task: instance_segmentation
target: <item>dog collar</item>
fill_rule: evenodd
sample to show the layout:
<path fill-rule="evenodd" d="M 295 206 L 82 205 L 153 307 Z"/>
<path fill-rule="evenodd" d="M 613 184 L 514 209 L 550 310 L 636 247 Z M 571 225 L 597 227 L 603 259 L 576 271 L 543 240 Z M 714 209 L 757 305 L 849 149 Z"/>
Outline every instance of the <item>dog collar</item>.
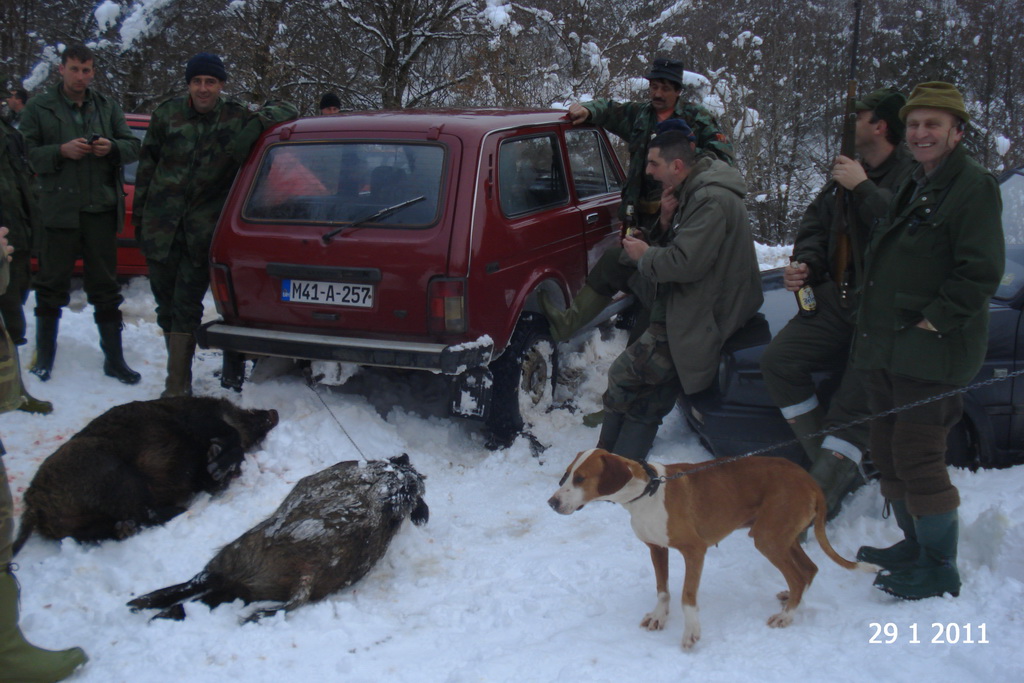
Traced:
<path fill-rule="evenodd" d="M 649 480 L 643 492 L 633 499 L 627 502 L 631 503 L 645 496 L 653 496 L 657 491 L 662 481 L 661 477 L 657 473 L 646 461 L 640 461 L 639 463 L 642 467 L 647 475 Z"/>

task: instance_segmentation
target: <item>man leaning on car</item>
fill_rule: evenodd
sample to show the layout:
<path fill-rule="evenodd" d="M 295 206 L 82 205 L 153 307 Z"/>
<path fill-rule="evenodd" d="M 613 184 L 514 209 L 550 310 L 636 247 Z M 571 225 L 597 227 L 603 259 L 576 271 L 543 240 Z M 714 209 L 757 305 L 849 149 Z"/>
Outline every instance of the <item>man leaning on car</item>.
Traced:
<path fill-rule="evenodd" d="M 863 383 L 854 370 L 847 368 L 826 412 L 819 403 L 812 375 L 848 358 L 856 309 L 854 290 L 862 281 L 862 260 L 876 223 L 885 218 L 892 196 L 908 174 L 913 161 L 902 143 L 905 127 L 898 114 L 907 97 L 894 89 L 882 87 L 856 102 L 855 150 L 861 161 L 840 155 L 833 166 L 833 178 L 805 210 L 795 241 L 792 264 L 784 269 L 784 285 L 794 292 L 808 284 L 813 288 L 817 313 L 809 318 L 798 314 L 776 335 L 762 357 L 761 368 L 769 392 L 806 451 L 812 464 L 810 471 L 825 492 L 830 513 L 836 513 L 844 495 L 860 482 L 858 464 L 867 446 L 867 425 L 845 427 L 823 439 L 807 437 L 825 428 L 833 428 L 868 414 Z M 848 259 L 844 273 L 837 273 L 833 259 L 839 239 L 840 218 L 845 218 L 845 229 L 855 256 Z M 847 190 L 843 215 L 837 214 L 837 187 Z M 847 286 L 842 294 L 838 284 L 844 274 Z"/>
<path fill-rule="evenodd" d="M 139 382 L 141 376 L 126 364 L 122 351 L 120 304 L 124 301 L 116 277 L 117 234 L 124 221 L 123 165 L 137 160 L 140 142 L 132 133 L 116 100 L 89 87 L 95 75 L 93 52 L 83 44 L 69 45 L 62 55 L 59 70 L 62 79 L 51 90 L 31 98 L 22 113 L 21 131 L 28 146 L 30 161 L 39 178 L 42 233 L 39 270 L 34 283 L 36 291 L 36 355 L 30 371 L 44 381 L 50 378 L 55 358 L 59 321 L 63 307 L 69 303 L 71 278 L 76 258 L 81 255 L 83 263 L 83 283 L 99 331 L 105 374 L 129 385 Z"/>
<path fill-rule="evenodd" d="M 885 225 L 875 231 L 868 251 L 851 361 L 864 374 L 870 411 L 875 414 L 936 396 L 967 384 L 980 369 L 988 348 L 988 302 L 1000 283 L 1004 262 L 1000 190 L 995 177 L 969 157 L 961 143 L 969 118 L 960 92 L 949 83 L 928 82 L 918 85 L 898 114 L 907 125 L 906 141 L 916 162 L 910 179 L 897 190 Z M 879 473 L 881 490 L 906 538 L 891 548 L 861 547 L 857 558 L 883 567 L 874 586 L 903 600 L 959 594 L 961 585 L 957 564 L 959 494 L 948 475 L 945 459 L 948 430 L 962 417 L 962 394 L 955 394 L 870 422 L 869 447 Z"/>
<path fill-rule="evenodd" d="M 222 60 L 215 54 L 198 53 L 188 61 L 184 75 L 189 93 L 164 102 L 155 110 L 141 148 L 132 215 L 141 249 L 146 259 L 157 307 L 157 321 L 167 342 L 168 360 L 164 397 L 191 395 L 191 368 L 196 344 L 193 334 L 203 316 L 203 299 L 209 286 L 209 250 L 215 226 L 236 172 L 263 130 L 274 124 L 296 118 L 298 109 L 286 102 L 269 103 L 255 113 L 241 103 L 221 95 L 228 76 Z"/>

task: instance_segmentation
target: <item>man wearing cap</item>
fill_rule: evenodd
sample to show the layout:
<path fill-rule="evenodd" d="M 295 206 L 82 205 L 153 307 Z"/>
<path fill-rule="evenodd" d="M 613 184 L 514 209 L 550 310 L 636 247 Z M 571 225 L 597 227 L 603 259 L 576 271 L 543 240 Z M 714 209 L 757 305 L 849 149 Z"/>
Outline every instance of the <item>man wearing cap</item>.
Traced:
<path fill-rule="evenodd" d="M 987 349 L 988 304 L 1002 277 L 1004 258 L 1000 192 L 996 178 L 968 156 L 961 142 L 969 117 L 959 91 L 949 83 L 928 82 L 917 85 L 899 115 L 906 124 L 906 142 L 915 161 L 911 177 L 897 191 L 884 224 L 874 231 L 867 255 L 852 352 L 853 365 L 863 372 L 872 414 L 939 395 L 968 384 L 981 368 Z M 947 434 L 962 416 L 962 395 L 956 394 L 871 421 L 869 440 L 872 459 L 879 472 L 881 490 L 906 538 L 891 548 L 861 547 L 857 558 L 883 567 L 874 586 L 901 599 L 915 599 L 959 593 L 961 585 L 956 564 L 959 494 L 950 481 L 945 461 Z"/>
<path fill-rule="evenodd" d="M 119 308 L 123 300 L 116 277 L 116 240 L 124 221 L 123 165 L 138 159 L 139 143 L 127 124 L 118 102 L 90 87 L 95 74 L 93 52 L 86 46 L 78 43 L 64 50 L 59 68 L 61 81 L 48 91 L 30 99 L 22 113 L 20 129 L 29 148 L 29 161 L 37 174 L 40 190 L 40 267 L 34 282 L 36 293 L 36 353 L 30 371 L 44 381 L 50 379 L 55 359 L 59 322 L 63 307 L 69 303 L 71 279 L 76 258 L 81 256 L 83 264 L 83 286 L 94 313 L 104 357 L 103 373 L 129 385 L 137 383 L 141 376 L 126 364 L 122 350 L 122 315 Z"/>
<path fill-rule="evenodd" d="M 319 102 L 319 107 L 320 115 L 328 115 L 337 114 L 340 112 L 341 102 L 338 96 L 332 92 L 328 92 L 323 95 Z"/>
<path fill-rule="evenodd" d="M 796 316 L 776 335 L 761 358 L 761 368 L 769 392 L 804 447 L 811 464 L 810 472 L 825 491 L 830 513 L 835 515 L 844 496 L 861 482 L 858 465 L 867 447 L 867 424 L 845 427 L 824 438 L 808 436 L 868 415 L 863 383 L 855 370 L 847 368 L 826 412 L 819 403 L 812 373 L 845 367 L 853 334 L 856 306 L 854 288 L 862 282 L 863 256 L 876 223 L 885 218 L 892 197 L 914 163 L 902 144 L 904 125 L 898 114 L 907 97 L 893 88 L 881 88 L 856 102 L 855 150 L 860 161 L 840 155 L 834 163 L 832 178 L 805 211 L 794 243 L 793 265 L 785 267 L 783 278 L 786 289 L 794 292 L 809 284 L 813 289 L 817 307 L 813 317 Z M 849 287 L 845 298 L 839 294 L 833 256 L 838 244 L 840 227 L 849 235 L 851 254 L 845 275 Z M 837 221 L 837 186 L 846 189 L 842 221 Z"/>
<path fill-rule="evenodd" d="M 568 116 L 574 125 L 590 122 L 605 128 L 628 143 L 630 161 L 626 182 L 622 189 L 619 216 L 630 228 L 635 227 L 645 234 L 658 225 L 661 184 L 645 173 L 648 146 L 659 124 L 675 119 L 685 122 L 694 137 L 697 153 L 711 155 L 730 164 L 734 163 L 732 145 L 721 131 L 713 115 L 701 105 L 681 100 L 680 94 L 683 84 L 683 65 L 681 61 L 657 58 L 652 63 L 646 77 L 649 82 L 649 97 L 647 102 L 620 102 L 604 99 L 570 105 Z M 628 287 L 622 276 L 629 277 L 634 271 L 630 269 L 623 271 L 619 263 L 620 251 L 610 248 L 588 274 L 586 284 L 566 310 L 558 309 L 542 291 L 538 300 L 549 322 L 553 338 L 557 341 L 566 340 L 604 309 L 616 293 Z M 645 327 L 646 315 L 642 315 L 633 329 L 638 335 Z M 635 292 L 647 308 L 651 298 L 644 292 Z"/>
<path fill-rule="evenodd" d="M 723 342 L 755 315 L 762 302 L 761 281 L 745 204 L 746 185 L 740 173 L 723 161 L 697 155 L 685 132 L 674 130 L 659 134 L 649 145 L 647 171 L 664 187 L 658 225 L 667 236 L 662 245 L 653 245 L 633 235 L 623 238 L 623 250 L 641 277 L 657 285 L 647 330 L 615 360 L 609 370 L 608 388 L 603 397 L 604 417 L 598 447 L 638 461 L 645 461 L 663 418 L 673 409 L 680 390 L 689 395 L 704 390 L 711 384 L 717 372 Z"/>
<path fill-rule="evenodd" d="M 146 258 L 157 307 L 157 322 L 164 333 L 168 351 L 168 368 L 163 397 L 191 394 L 191 368 L 195 347 L 194 331 L 202 321 L 204 297 L 209 285 L 208 256 L 215 225 L 237 170 L 264 129 L 271 125 L 297 117 L 297 109 L 289 103 L 269 103 L 255 113 L 236 100 L 221 96 L 228 76 L 221 58 L 211 53 L 199 53 L 189 60 L 184 71 L 188 94 L 165 101 L 154 113 L 142 145 L 136 183 L 133 218 L 141 249 Z"/>

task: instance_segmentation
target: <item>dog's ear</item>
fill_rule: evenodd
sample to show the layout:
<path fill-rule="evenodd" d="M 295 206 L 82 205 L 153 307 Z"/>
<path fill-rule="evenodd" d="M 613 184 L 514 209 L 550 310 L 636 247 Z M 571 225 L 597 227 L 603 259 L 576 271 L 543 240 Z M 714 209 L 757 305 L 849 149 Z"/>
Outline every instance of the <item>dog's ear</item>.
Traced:
<path fill-rule="evenodd" d="M 618 456 L 606 452 L 599 455 L 602 466 L 597 492 L 600 497 L 615 493 L 625 486 L 632 478 L 632 474 L 624 459 Z"/>

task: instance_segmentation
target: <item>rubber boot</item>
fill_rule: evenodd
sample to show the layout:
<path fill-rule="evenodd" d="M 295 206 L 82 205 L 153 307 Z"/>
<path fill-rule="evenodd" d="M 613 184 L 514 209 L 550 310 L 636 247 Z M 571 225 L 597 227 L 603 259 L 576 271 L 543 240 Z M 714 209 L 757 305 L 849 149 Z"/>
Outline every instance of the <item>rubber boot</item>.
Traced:
<path fill-rule="evenodd" d="M 623 422 L 613 449 L 609 449 L 613 453 L 640 462 L 646 461 L 659 428 L 659 424 L 642 423 L 626 418 Z"/>
<path fill-rule="evenodd" d="M 836 457 L 833 451 L 826 449 L 819 449 L 818 455 L 809 471 L 811 475 L 820 486 L 825 494 L 828 512 L 826 517 L 830 520 L 836 516 L 840 509 L 842 500 L 850 493 L 860 486 L 863 482 L 857 463 L 844 456 Z"/>
<path fill-rule="evenodd" d="M 36 414 L 50 414 L 53 410 L 53 406 L 51 402 L 41 400 L 35 398 L 28 393 L 21 378 L 20 369 L 20 362 L 17 347 L 12 345 L 13 352 L 18 369 L 18 379 L 21 386 L 21 405 L 17 408 L 19 411 Z"/>
<path fill-rule="evenodd" d="M 36 647 L 26 641 L 18 625 L 18 587 L 9 565 L 0 572 L 0 680 L 30 683 L 59 681 L 66 678 L 89 659 L 79 647 L 58 651 L 51 651 Z"/>
<path fill-rule="evenodd" d="M 40 309 L 38 306 L 35 310 L 36 320 L 36 348 L 33 363 L 29 371 L 42 381 L 46 381 L 50 379 L 55 358 L 57 336 L 61 310 Z"/>
<path fill-rule="evenodd" d="M 160 396 L 163 398 L 192 395 L 192 365 L 196 344 L 196 338 L 190 333 L 168 333 L 166 337 L 168 348 L 167 377 L 164 390 Z"/>
<path fill-rule="evenodd" d="M 615 453 L 614 448 L 625 420 L 625 414 L 608 411 L 603 411 L 603 420 L 601 424 L 601 430 L 596 448 L 597 447 Z"/>
<path fill-rule="evenodd" d="M 868 546 L 860 547 L 856 556 L 857 560 L 877 565 L 890 570 L 905 568 L 913 565 L 919 556 L 920 551 L 913 518 L 907 509 L 905 501 L 892 499 L 888 501 L 898 526 L 904 532 L 905 538 L 894 545 L 886 548 L 879 548 Z"/>
<path fill-rule="evenodd" d="M 600 294 L 588 285 L 584 285 L 569 307 L 563 311 L 556 308 L 551 302 L 544 291 L 539 292 L 538 301 L 548 321 L 552 338 L 557 342 L 567 341 L 577 331 L 593 319 L 611 303 L 612 298 Z"/>
<path fill-rule="evenodd" d="M 918 558 L 912 566 L 900 569 L 884 570 L 878 574 L 874 584 L 878 589 L 901 599 L 914 600 L 941 596 L 947 592 L 956 598 L 960 593 L 961 581 L 956 564 L 959 526 L 958 513 L 955 509 L 949 512 L 933 515 L 927 515 L 914 518 L 914 526 L 920 548 Z"/>
<path fill-rule="evenodd" d="M 799 441 L 807 456 L 808 461 L 812 464 L 816 461 L 821 449 L 823 437 L 819 436 L 811 438 L 810 435 L 818 432 L 823 428 L 824 412 L 820 405 L 815 406 L 812 410 L 792 418 L 787 419 L 787 422 Z"/>
<path fill-rule="evenodd" d="M 141 375 L 130 368 L 126 363 L 123 356 L 122 341 L 122 317 L 119 310 L 96 312 L 93 316 L 98 328 L 100 337 L 100 345 L 105 357 L 103 369 L 106 375 L 114 378 L 123 383 L 131 385 L 137 384 L 141 380 Z"/>

